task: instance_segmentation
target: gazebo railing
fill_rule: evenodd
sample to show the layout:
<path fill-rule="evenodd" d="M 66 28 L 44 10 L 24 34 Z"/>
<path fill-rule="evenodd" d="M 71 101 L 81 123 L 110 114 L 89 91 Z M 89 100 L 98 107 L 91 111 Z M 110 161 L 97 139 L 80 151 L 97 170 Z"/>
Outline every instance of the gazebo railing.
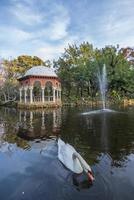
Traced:
<path fill-rule="evenodd" d="M 33 97 L 33 102 L 41 102 L 42 100 L 42 98 L 40 97 Z"/>
<path fill-rule="evenodd" d="M 43 102 L 42 96 L 33 96 L 32 98 L 32 102 L 41 102 L 39 103 L 46 102 L 53 102 L 54 100 L 53 96 L 44 96 L 44 100 Z M 29 96 L 27 96 L 26 99 L 26 103 L 31 103 L 31 100 Z M 25 102 L 24 96 L 22 99 L 22 102 Z M 57 100 L 59 99 L 55 97 L 56 102 Z"/>
<path fill-rule="evenodd" d="M 53 101 L 53 96 L 45 96 L 44 99 L 44 101 Z"/>
<path fill-rule="evenodd" d="M 47 102 L 53 101 L 53 96 L 44 96 L 44 101 Z M 33 97 L 33 102 L 42 102 L 42 97 Z"/>

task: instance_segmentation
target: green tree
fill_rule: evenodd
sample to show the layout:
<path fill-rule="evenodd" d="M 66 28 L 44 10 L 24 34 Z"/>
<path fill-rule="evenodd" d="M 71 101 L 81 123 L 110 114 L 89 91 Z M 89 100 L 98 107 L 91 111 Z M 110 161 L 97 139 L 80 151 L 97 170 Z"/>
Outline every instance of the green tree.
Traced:
<path fill-rule="evenodd" d="M 129 62 L 124 54 L 123 50 L 118 47 L 120 46 L 114 47 L 116 46 L 107 46 L 101 49 L 93 49 L 92 45 L 84 42 L 78 46 L 76 45 L 69 45 L 57 62 L 54 63 L 57 68 L 58 73 L 60 78 L 61 78 L 63 90 L 63 97 L 66 93 L 68 99 L 72 97 L 79 98 L 88 97 L 94 99 L 99 92 L 98 81 L 97 75 L 102 68 L 105 63 L 106 65 L 108 76 L 108 93 L 110 97 L 116 91 L 117 96 L 121 98 L 127 96 L 132 97 L 134 92 L 133 84 L 134 82 L 133 76 L 134 71 L 132 66 L 132 62 Z"/>
<path fill-rule="evenodd" d="M 94 80 L 93 79 L 93 75 L 94 69 L 91 69 L 96 66 L 94 64 L 93 66 L 94 60 L 94 54 L 93 47 L 91 44 L 83 42 L 80 46 L 74 45 L 69 45 L 68 47 L 63 54 L 58 60 L 58 61 L 54 63 L 58 70 L 57 70 L 62 82 L 63 94 L 67 94 L 67 96 L 68 98 L 73 96 L 77 98 L 80 98 L 88 95 L 93 85 Z"/>

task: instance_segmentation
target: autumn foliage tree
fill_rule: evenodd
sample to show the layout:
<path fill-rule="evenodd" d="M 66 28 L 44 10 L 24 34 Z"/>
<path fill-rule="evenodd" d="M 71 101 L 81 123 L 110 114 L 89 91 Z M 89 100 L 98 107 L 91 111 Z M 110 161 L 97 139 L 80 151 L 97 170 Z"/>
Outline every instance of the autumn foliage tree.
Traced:
<path fill-rule="evenodd" d="M 8 60 L 5 59 L 3 62 L 4 71 L 5 81 L 4 85 L 0 88 L 0 99 L 5 102 L 11 101 L 16 99 L 18 96 L 18 80 L 17 82 L 18 77 L 23 76 L 25 72 L 33 66 L 37 66 L 39 65 L 46 66 L 50 67 L 50 62 L 48 61 L 44 62 L 43 60 L 36 56 L 21 55 L 23 56 L 18 56 L 16 59 Z"/>

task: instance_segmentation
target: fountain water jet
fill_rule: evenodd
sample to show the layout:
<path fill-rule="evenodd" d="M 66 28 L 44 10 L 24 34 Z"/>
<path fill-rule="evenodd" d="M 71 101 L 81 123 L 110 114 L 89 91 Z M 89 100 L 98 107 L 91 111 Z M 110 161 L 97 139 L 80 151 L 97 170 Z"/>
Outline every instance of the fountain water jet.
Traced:
<path fill-rule="evenodd" d="M 103 110 L 106 110 L 106 99 L 107 85 L 107 77 L 106 70 L 106 66 L 104 63 L 102 70 L 102 72 L 99 72 L 98 76 L 99 84 L 100 91 L 101 95 L 102 104 L 103 108 L 102 106 Z"/>
<path fill-rule="evenodd" d="M 81 114 L 85 115 L 100 114 L 104 112 L 114 112 L 116 111 L 106 108 L 106 99 L 107 85 L 108 85 L 107 82 L 107 75 L 106 70 L 106 66 L 104 63 L 102 70 L 102 72 L 99 71 L 98 75 L 99 85 L 101 96 L 102 105 L 102 109 L 98 110 L 95 110 L 83 113 Z"/>

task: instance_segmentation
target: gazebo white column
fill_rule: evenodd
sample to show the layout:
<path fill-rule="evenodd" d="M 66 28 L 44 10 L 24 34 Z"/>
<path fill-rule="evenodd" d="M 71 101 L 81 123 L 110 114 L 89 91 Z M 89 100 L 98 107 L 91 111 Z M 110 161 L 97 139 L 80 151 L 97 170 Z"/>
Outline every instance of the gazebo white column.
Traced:
<path fill-rule="evenodd" d="M 53 102 L 55 102 L 55 88 L 53 86 Z"/>
<path fill-rule="evenodd" d="M 27 87 L 24 87 L 24 102 L 27 103 Z"/>
<path fill-rule="evenodd" d="M 45 102 L 44 97 L 44 89 L 46 88 L 42 87 L 42 103 L 44 103 Z"/>
<path fill-rule="evenodd" d="M 19 88 L 20 101 L 21 104 L 22 101 L 22 88 Z"/>
<path fill-rule="evenodd" d="M 28 88 L 30 89 L 30 103 L 33 103 L 33 87 Z"/>

